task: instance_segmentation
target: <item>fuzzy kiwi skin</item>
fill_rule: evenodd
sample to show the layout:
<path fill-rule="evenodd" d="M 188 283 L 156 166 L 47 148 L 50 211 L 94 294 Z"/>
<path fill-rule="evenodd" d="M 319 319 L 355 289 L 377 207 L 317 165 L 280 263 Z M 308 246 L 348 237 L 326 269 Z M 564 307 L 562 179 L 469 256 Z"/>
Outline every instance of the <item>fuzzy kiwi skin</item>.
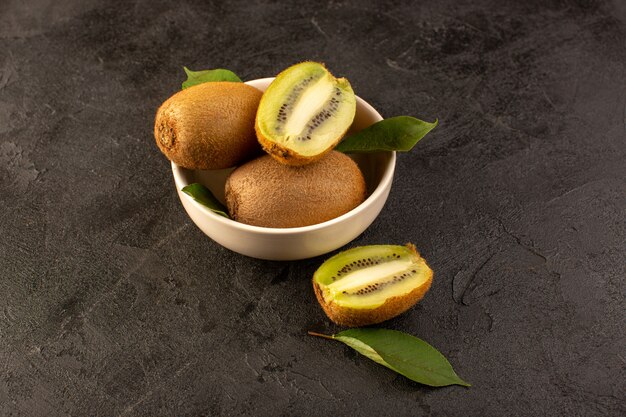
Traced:
<path fill-rule="evenodd" d="M 327 303 L 323 296 L 323 292 L 318 283 L 313 278 L 313 286 L 316 297 L 319 303 L 330 320 L 339 325 L 347 327 L 358 327 L 377 324 L 395 317 L 405 312 L 421 300 L 431 287 L 433 278 L 433 270 L 427 265 L 425 260 L 421 258 L 425 263 L 429 275 L 426 282 L 409 293 L 402 296 L 392 297 L 386 300 L 384 304 L 374 309 L 358 309 L 340 306 L 331 301 Z M 408 243 L 406 246 L 420 256 L 413 244 Z"/>
<path fill-rule="evenodd" d="M 225 198 L 230 216 L 236 221 L 262 227 L 285 228 L 306 226 L 323 222 L 339 216 L 351 210 L 364 201 L 366 194 L 366 186 L 362 173 L 354 161 L 347 156 L 336 151 L 332 151 L 324 158 L 312 164 L 296 167 L 285 165 L 266 155 L 249 162 L 234 170 L 225 183 Z"/>
<path fill-rule="evenodd" d="M 294 166 L 300 166 L 312 163 L 321 159 L 337 146 L 337 145 L 343 138 L 348 131 L 350 127 L 349 125 L 342 134 L 338 136 L 334 144 L 330 144 L 326 150 L 316 155 L 306 156 L 298 153 L 271 140 L 264 135 L 260 126 L 258 116 L 255 120 L 255 128 L 258 141 L 262 145 L 263 150 L 280 162 L 287 165 Z M 282 73 L 290 69 L 291 66 L 276 76 L 276 80 L 280 77 Z M 345 80 L 344 77 L 336 80 L 341 80 Z M 326 68 L 323 63 L 319 63 L 325 68 Z M 303 63 L 312 62 L 310 61 L 300 62 Z M 356 106 L 354 110 L 356 111 Z"/>
<path fill-rule="evenodd" d="M 163 103 L 158 110 L 155 119 L 154 134 L 158 147 L 168 159 L 185 168 L 205 170 L 229 168 L 249 159 L 261 151 L 254 131 L 254 120 L 262 94 L 260 90 L 242 83 L 232 82 L 208 82 L 185 89 L 175 94 Z"/>

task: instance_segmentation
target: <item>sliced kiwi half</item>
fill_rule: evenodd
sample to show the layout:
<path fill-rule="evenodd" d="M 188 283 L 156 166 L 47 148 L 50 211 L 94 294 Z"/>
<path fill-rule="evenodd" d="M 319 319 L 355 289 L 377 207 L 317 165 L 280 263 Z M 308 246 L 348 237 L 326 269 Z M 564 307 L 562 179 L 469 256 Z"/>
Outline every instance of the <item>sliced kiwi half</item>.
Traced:
<path fill-rule="evenodd" d="M 432 282 L 433 272 L 417 251 L 414 245 L 410 243 L 404 246 L 394 245 L 377 245 L 357 247 L 337 254 L 323 263 L 313 276 L 313 284 L 316 297 L 329 318 L 337 324 L 352 327 L 379 323 L 403 313 L 424 297 Z"/>
<path fill-rule="evenodd" d="M 258 140 L 267 152 L 281 162 L 290 165 L 303 165 L 319 159 L 339 142 L 353 122 L 356 109 L 356 98 L 349 82 L 344 78 L 336 78 L 319 62 L 303 62 L 290 67 L 279 74 L 263 94 L 256 116 L 255 126 Z"/>

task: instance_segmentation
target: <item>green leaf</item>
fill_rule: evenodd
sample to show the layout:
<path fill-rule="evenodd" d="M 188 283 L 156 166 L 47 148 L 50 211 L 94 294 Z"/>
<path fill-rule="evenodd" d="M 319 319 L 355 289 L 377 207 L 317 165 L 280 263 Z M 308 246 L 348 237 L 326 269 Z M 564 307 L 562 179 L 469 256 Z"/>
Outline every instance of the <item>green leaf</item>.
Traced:
<path fill-rule="evenodd" d="M 438 119 L 433 123 L 426 122 L 409 116 L 398 116 L 380 121 L 345 139 L 339 143 L 335 150 L 346 153 L 389 151 L 409 151 L 428 133 L 438 125 Z"/>
<path fill-rule="evenodd" d="M 182 67 L 187 75 L 187 80 L 182 83 L 182 90 L 192 86 L 208 82 L 228 81 L 231 82 L 243 82 L 237 75 L 230 71 L 225 69 L 219 69 L 196 71 L 191 71 L 186 67 Z"/>
<path fill-rule="evenodd" d="M 347 330 L 331 336 L 310 332 L 309 334 L 339 341 L 345 344 L 378 363 L 416 382 L 435 387 L 439 387 L 452 385 L 471 386 L 457 375 L 448 361 L 440 352 L 424 341 L 408 334 L 393 330 L 369 328 Z"/>
<path fill-rule="evenodd" d="M 192 197 L 196 201 L 216 213 L 226 218 L 230 218 L 227 212 L 227 208 L 222 204 L 219 201 L 211 192 L 210 190 L 203 185 L 198 183 L 194 183 L 184 187 L 182 191 Z"/>

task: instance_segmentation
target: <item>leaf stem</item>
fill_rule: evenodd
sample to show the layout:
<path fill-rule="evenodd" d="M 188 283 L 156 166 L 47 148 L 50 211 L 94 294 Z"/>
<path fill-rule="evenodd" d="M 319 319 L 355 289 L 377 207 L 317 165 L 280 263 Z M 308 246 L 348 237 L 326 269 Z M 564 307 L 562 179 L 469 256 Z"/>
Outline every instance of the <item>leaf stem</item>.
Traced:
<path fill-rule="evenodd" d="M 323 338 L 331 340 L 332 340 L 336 339 L 332 336 L 311 331 L 308 331 L 307 333 L 312 336 L 320 337 Z"/>

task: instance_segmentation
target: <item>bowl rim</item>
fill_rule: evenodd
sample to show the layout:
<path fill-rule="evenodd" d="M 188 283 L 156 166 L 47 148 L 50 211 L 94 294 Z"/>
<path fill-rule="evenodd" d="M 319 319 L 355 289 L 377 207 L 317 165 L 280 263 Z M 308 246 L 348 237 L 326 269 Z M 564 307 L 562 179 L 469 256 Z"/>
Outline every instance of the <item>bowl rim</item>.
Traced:
<path fill-rule="evenodd" d="M 328 228 L 349 218 L 355 216 L 364 211 L 383 195 L 386 189 L 390 187 L 392 182 L 395 169 L 396 159 L 396 151 L 387 151 L 391 156 L 385 166 L 383 176 L 377 186 L 367 199 L 353 209 L 342 215 L 324 222 L 306 226 L 287 228 L 273 228 L 250 225 L 238 222 L 220 215 L 194 200 L 191 196 L 183 192 L 181 189 L 190 184 L 184 179 L 183 170 L 188 170 L 178 165 L 172 161 L 171 165 L 178 194 L 185 198 L 201 211 L 212 219 L 228 227 L 232 227 L 251 233 L 267 235 L 285 235 L 305 233 Z M 383 118 L 378 111 L 367 102 L 358 96 L 356 97 L 357 102 L 374 114 L 375 118 L 383 121 Z M 276 77 L 268 77 L 248 81 L 245 83 L 251 85 L 260 84 L 266 82 L 270 82 Z M 179 184 L 183 186 L 179 190 Z"/>

